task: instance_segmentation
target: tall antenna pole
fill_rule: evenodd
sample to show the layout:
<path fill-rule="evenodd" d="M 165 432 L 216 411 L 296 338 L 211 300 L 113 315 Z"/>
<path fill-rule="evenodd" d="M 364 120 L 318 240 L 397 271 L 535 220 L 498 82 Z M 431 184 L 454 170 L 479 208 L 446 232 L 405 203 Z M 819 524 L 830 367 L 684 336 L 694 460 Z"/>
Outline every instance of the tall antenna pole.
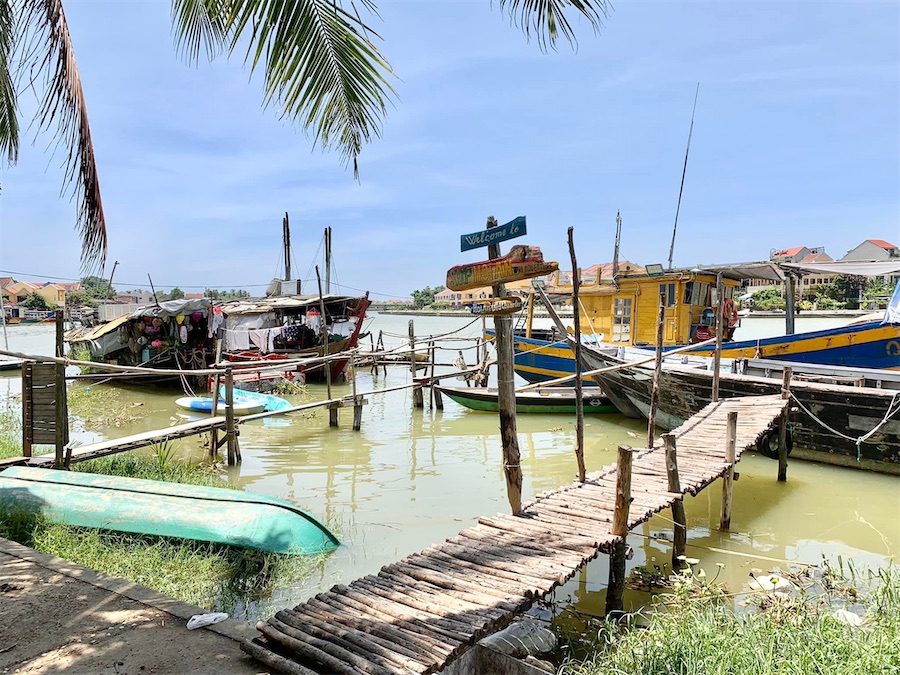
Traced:
<path fill-rule="evenodd" d="M 113 279 L 116 269 L 120 262 L 116 260 L 114 263 L 108 283 L 108 287 L 110 292 L 114 292 L 113 285 Z"/>
<path fill-rule="evenodd" d="M 674 223 L 673 227 L 673 231 L 668 260 L 668 271 L 672 270 L 675 240 L 677 229 L 677 224 L 683 192 L 691 140 L 697 101 L 700 83 L 698 81 L 695 93 L 690 126 L 682 175 Z"/>
<path fill-rule="evenodd" d="M 621 233 L 622 221 L 620 211 L 617 211 L 616 222 L 616 229 L 613 260 L 612 265 L 612 277 L 614 285 L 618 272 L 618 265 Z"/>
<path fill-rule="evenodd" d="M 285 270 L 285 281 L 291 281 L 291 259 L 289 219 L 288 213 L 286 211 L 283 220 L 283 240 L 284 248 Z"/>

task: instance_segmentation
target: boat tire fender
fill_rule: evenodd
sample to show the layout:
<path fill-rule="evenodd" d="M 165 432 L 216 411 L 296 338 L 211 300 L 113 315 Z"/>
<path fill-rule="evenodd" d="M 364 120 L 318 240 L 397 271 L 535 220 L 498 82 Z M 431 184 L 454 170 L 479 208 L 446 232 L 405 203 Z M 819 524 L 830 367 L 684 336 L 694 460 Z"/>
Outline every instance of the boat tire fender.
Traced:
<path fill-rule="evenodd" d="M 778 453 L 779 429 L 777 424 L 764 433 L 757 442 L 756 446 L 758 451 L 765 456 L 774 459 L 778 459 Z M 789 426 L 786 435 L 787 456 L 790 456 L 793 446 L 793 441 L 792 432 Z"/>

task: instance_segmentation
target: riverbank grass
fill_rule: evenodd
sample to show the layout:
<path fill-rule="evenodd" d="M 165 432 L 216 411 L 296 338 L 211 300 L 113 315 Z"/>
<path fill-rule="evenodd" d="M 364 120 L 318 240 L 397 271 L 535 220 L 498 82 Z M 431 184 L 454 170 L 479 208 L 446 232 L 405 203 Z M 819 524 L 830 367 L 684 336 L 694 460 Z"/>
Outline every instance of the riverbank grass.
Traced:
<path fill-rule="evenodd" d="M 825 673 L 832 675 L 857 675 L 861 673 L 900 673 L 900 570 L 892 565 L 873 572 L 845 577 L 826 566 L 816 583 L 785 593 L 767 593 L 750 598 L 750 609 L 736 612 L 724 590 L 692 580 L 677 584 L 674 594 L 662 596 L 643 628 L 636 628 L 637 620 L 620 623 L 609 621 L 599 625 L 589 659 L 565 663 L 560 671 L 566 675 L 619 675 L 630 672 L 645 675 L 672 675 L 686 673 L 701 675 L 723 675 L 735 673 L 809 675 Z"/>
<path fill-rule="evenodd" d="M 30 513 L 12 511 L 0 513 L 0 535 L 42 552 L 60 557 L 113 576 L 121 577 L 206 609 L 221 611 L 249 620 L 267 618 L 268 605 L 265 601 L 275 589 L 304 581 L 322 568 L 327 555 L 291 556 L 181 539 L 112 532 L 55 523 Z M 234 488 L 220 477 L 215 468 L 209 465 L 189 466 L 175 460 L 171 446 L 162 444 L 155 447 L 155 453 L 149 456 L 125 454 L 102 458 L 73 465 L 77 471 L 224 488 Z M 21 454 L 21 448 L 5 434 L 0 434 L 0 451 L 14 457 Z"/>

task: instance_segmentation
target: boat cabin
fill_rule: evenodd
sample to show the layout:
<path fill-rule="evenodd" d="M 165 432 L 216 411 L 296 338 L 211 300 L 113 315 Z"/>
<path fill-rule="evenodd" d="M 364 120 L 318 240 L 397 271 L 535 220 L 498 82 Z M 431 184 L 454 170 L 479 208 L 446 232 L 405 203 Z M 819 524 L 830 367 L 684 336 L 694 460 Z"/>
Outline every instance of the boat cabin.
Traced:
<path fill-rule="evenodd" d="M 581 307 L 582 334 L 587 336 L 592 333 L 598 341 L 615 344 L 640 346 L 656 344 L 657 318 L 661 294 L 665 305 L 663 342 L 667 346 L 690 344 L 714 337 L 718 304 L 716 271 L 692 270 L 677 270 L 665 272 L 650 265 L 647 272 L 627 273 L 617 276 L 615 280 L 599 278 L 578 288 Z M 742 284 L 738 273 L 723 272 L 725 303 L 725 339 L 731 339 L 738 322 L 734 299 Z M 572 285 L 558 285 L 559 273 L 549 279 L 546 290 L 549 296 L 568 296 L 571 305 Z"/>

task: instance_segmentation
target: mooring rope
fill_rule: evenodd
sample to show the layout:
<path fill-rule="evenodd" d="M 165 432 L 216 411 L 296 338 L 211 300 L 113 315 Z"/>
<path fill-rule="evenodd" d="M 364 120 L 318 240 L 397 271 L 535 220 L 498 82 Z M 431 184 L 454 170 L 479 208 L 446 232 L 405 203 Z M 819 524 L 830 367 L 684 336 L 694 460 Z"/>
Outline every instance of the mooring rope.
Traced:
<path fill-rule="evenodd" d="M 817 423 L 834 434 L 844 439 L 854 442 L 857 448 L 857 462 L 861 461 L 861 444 L 877 433 L 880 428 L 887 423 L 894 414 L 900 410 L 900 404 L 895 409 L 895 405 L 900 401 L 900 389 L 893 394 L 885 414 L 881 421 L 875 427 L 865 434 L 855 438 L 847 435 L 831 427 L 818 417 L 798 399 L 792 390 L 789 395 L 807 415 Z"/>

